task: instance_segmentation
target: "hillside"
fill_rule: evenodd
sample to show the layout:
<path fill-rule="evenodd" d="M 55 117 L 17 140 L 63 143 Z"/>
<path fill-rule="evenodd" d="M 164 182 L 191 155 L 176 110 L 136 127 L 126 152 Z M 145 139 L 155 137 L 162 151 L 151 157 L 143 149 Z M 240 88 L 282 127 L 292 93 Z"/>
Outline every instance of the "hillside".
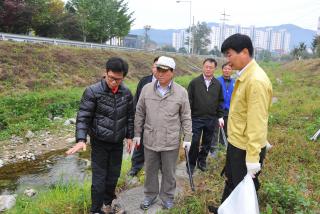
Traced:
<path fill-rule="evenodd" d="M 320 91 L 319 85 L 320 79 L 320 58 L 290 62 L 284 65 L 275 62 L 259 63 L 269 76 L 273 86 L 273 104 L 269 115 L 268 140 L 273 146 L 267 154 L 260 178 L 262 185 L 258 193 L 260 212 L 264 214 L 271 214 L 275 213 L 284 214 L 302 213 L 309 214 L 320 213 L 320 163 L 320 147 L 319 140 L 315 142 L 308 140 L 320 127 L 320 101 L 319 97 Z M 2 96 L 0 100 L 0 107 L 5 106 L 3 118 L 13 118 L 20 115 L 16 121 L 8 120 L 8 126 L 1 132 L 1 107 L 0 111 L 0 139 L 15 133 L 20 127 L 20 132 L 33 128 L 40 128 L 47 127 L 44 121 L 48 121 L 45 116 L 52 110 L 59 114 L 63 113 L 64 118 L 68 118 L 75 113 L 82 90 L 67 92 L 59 89 L 58 93 L 44 94 L 44 95 L 31 92 L 16 98 Z M 207 204 L 219 205 L 225 179 L 219 175 L 225 163 L 225 148 L 220 147 L 214 157 L 208 156 L 208 171 L 204 173 L 196 171 L 194 182 L 196 191 L 192 192 L 188 185 L 183 193 L 176 200 L 175 208 L 160 213 L 180 214 L 185 213 L 203 214 L 207 212 Z M 86 213 L 90 205 L 90 183 L 79 183 L 63 186 L 58 185 L 48 190 L 41 190 L 38 196 L 26 199 L 21 193 L 18 197 L 17 205 L 7 213 L 38 213 L 38 210 L 47 210 L 51 213 Z M 187 85 L 193 77 L 190 75 L 182 77 Z M 32 113 L 32 119 L 30 123 L 22 121 Z M 124 162 L 122 169 L 128 169 L 128 162 Z M 40 107 L 37 103 L 50 103 Z M 57 129 L 67 129 L 62 124 Z M 138 208 L 139 204 L 135 202 L 134 206 Z M 47 120 L 40 120 L 36 115 Z M 33 114 L 32 109 L 37 110 Z M 32 126 L 40 124 L 39 127 Z M 13 113 L 15 117 L 9 114 Z"/>
<path fill-rule="evenodd" d="M 149 74 L 154 57 L 158 55 L 157 53 L 136 52 L 132 52 L 117 50 L 105 50 L 89 49 L 65 47 L 61 47 L 43 44 L 36 44 L 16 43 L 0 41 L 0 80 L 2 84 L 0 86 L 0 94 L 6 93 L 12 90 L 30 90 L 48 88 L 54 87 L 57 88 L 73 86 L 84 86 L 94 82 L 104 74 L 105 63 L 108 58 L 114 56 L 120 56 L 129 62 L 129 68 L 128 79 L 135 79 L 140 78 L 145 75 Z M 190 58 L 186 56 L 172 56 L 176 61 L 177 66 L 176 71 L 176 75 L 180 75 L 187 74 L 194 71 L 194 66 L 201 66 L 202 59 L 194 57 Z"/>

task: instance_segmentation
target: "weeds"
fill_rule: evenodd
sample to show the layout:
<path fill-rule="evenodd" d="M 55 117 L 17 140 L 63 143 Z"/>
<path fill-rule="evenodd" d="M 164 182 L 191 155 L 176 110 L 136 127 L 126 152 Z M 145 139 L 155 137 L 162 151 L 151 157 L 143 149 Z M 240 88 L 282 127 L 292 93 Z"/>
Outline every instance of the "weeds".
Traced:
<path fill-rule="evenodd" d="M 64 213 L 68 214 L 77 213 L 88 213 L 90 209 L 91 203 L 91 181 L 85 181 L 81 183 L 69 181 L 68 183 L 59 182 L 56 184 L 52 185 L 46 190 L 41 190 L 35 197 L 31 198 L 22 195 L 18 195 L 17 202 L 14 208 L 13 208 L 5 213 L 9 214 L 57 214 Z M 124 159 L 122 163 L 121 174 L 117 186 L 117 191 L 119 191 L 126 187 L 126 177 L 131 165 L 130 159 Z"/>

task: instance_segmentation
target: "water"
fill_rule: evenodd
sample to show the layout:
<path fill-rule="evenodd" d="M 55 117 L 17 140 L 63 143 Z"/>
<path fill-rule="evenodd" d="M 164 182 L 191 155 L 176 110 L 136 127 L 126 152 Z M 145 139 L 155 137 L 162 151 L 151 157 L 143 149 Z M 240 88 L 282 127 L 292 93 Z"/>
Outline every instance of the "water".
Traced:
<path fill-rule="evenodd" d="M 81 182 L 90 177 L 90 151 L 69 156 L 64 155 L 65 150 L 61 150 L 48 153 L 40 157 L 34 161 L 26 161 L 18 163 L 10 164 L 0 168 L 0 195 L 8 194 L 21 193 L 27 188 L 31 188 L 38 190 L 49 187 L 49 186 L 61 181 L 64 182 L 70 181 Z"/>

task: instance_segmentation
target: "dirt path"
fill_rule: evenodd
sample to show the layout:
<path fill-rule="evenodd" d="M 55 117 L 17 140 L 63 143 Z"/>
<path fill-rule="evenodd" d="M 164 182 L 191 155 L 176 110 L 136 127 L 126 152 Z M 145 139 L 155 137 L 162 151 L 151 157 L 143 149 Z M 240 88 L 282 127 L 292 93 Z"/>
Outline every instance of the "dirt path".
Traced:
<path fill-rule="evenodd" d="M 118 195 L 117 203 L 119 203 L 126 210 L 128 214 L 154 214 L 161 210 L 162 210 L 161 201 L 158 197 L 156 204 L 152 205 L 145 213 L 144 211 L 140 209 L 140 204 L 144 198 L 143 185 L 136 187 L 123 192 Z M 185 161 L 182 161 L 184 162 L 180 162 L 177 166 L 176 173 L 177 183 L 176 194 L 175 198 L 176 197 L 180 196 L 178 195 L 184 192 L 185 188 L 191 188 L 185 183 L 190 181 L 188 179 L 188 175 L 186 172 L 186 168 Z"/>

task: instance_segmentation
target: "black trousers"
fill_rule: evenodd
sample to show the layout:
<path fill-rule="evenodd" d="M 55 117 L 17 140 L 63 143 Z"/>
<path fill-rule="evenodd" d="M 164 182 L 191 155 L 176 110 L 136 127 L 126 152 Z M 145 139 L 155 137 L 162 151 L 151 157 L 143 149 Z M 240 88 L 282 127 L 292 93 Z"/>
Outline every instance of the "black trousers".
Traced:
<path fill-rule="evenodd" d="M 190 168 L 194 168 L 195 166 L 197 161 L 204 165 L 206 164 L 206 159 L 211 147 L 211 143 L 214 136 L 216 126 L 217 122 L 217 119 L 201 118 L 192 118 L 192 134 L 193 132 L 191 147 L 189 153 Z M 199 152 L 200 141 L 201 135 L 202 133 L 202 143 Z"/>
<path fill-rule="evenodd" d="M 91 140 L 91 145 L 92 149 L 91 153 L 92 165 L 92 180 L 91 193 L 92 201 L 91 212 L 96 213 L 100 213 L 103 203 L 106 205 L 111 205 L 112 200 L 116 198 L 115 190 L 119 176 L 120 176 L 122 160 L 123 150 L 123 142 L 120 143 L 112 144 L 95 140 Z"/>
<path fill-rule="evenodd" d="M 131 159 L 132 165 L 131 169 L 138 172 L 139 171 L 143 168 L 144 162 L 144 152 L 143 137 L 142 138 L 141 136 L 140 145 L 140 146 L 135 148 Z M 143 132 L 142 131 L 142 136 L 143 136 Z"/>
<path fill-rule="evenodd" d="M 226 177 L 225 186 L 223 194 L 221 201 L 221 203 L 228 197 L 235 188 L 243 179 L 247 173 L 246 162 L 245 160 L 246 156 L 246 151 L 238 148 L 229 143 L 228 145 L 226 159 L 226 164 L 223 172 Z M 260 187 L 260 184 L 258 178 L 258 177 L 260 173 L 261 172 L 257 173 L 253 179 L 256 190 L 257 192 Z M 260 153 L 260 158 L 259 162 L 261 163 L 261 168 L 266 154 L 266 149 L 267 148 L 263 147 Z"/>

